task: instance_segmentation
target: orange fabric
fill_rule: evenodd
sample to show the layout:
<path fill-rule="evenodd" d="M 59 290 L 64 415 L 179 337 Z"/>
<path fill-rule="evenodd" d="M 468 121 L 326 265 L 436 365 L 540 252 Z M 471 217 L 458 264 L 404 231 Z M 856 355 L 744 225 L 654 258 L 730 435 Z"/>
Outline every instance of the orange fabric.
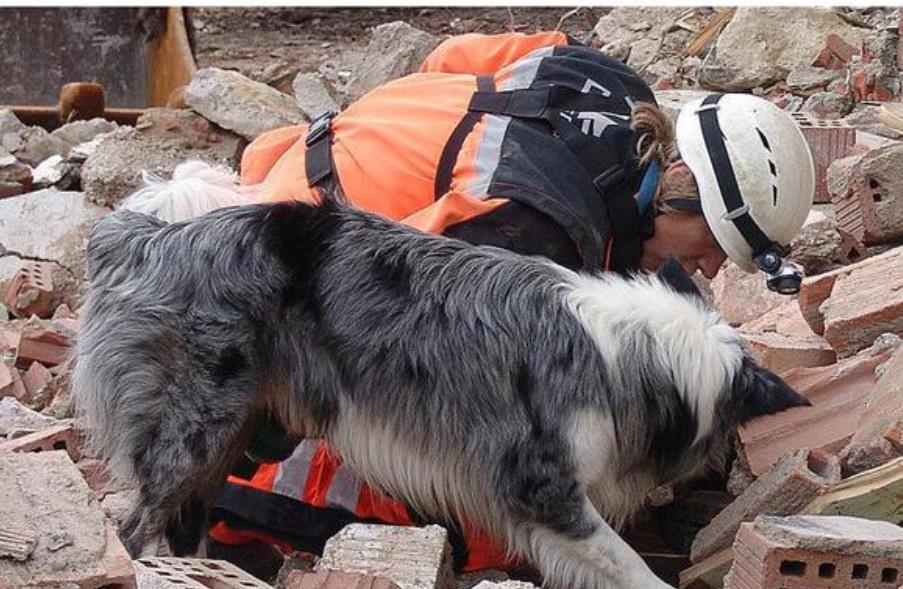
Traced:
<path fill-rule="evenodd" d="M 492 74 L 538 48 L 553 45 L 568 45 L 567 35 L 556 31 L 530 34 L 518 33 L 507 33 L 495 35 L 469 34 L 452 37 L 439 45 L 425 60 L 421 66 L 420 72 L 465 73 L 477 75 L 487 75 Z"/>

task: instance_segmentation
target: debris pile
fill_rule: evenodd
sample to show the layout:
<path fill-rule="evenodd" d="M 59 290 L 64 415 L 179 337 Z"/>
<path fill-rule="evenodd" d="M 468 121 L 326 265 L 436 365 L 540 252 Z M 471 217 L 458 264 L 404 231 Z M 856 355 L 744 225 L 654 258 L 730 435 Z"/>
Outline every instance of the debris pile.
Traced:
<path fill-rule="evenodd" d="M 897 528 L 879 523 L 903 521 L 903 345 L 903 107 L 898 64 L 900 19 L 894 9 L 624 8 L 613 8 L 598 20 L 591 44 L 636 68 L 654 88 L 659 102 L 674 117 L 682 105 L 712 90 L 753 92 L 793 113 L 811 149 L 817 172 L 816 203 L 790 255 L 808 274 L 797 298 L 768 292 L 763 281 L 728 263 L 710 284 L 713 301 L 727 320 L 737 326 L 754 358 L 780 375 L 814 404 L 751 422 L 739 431 L 726 475 L 701 487 L 657 489 L 652 516 L 626 532 L 627 538 L 673 583 L 693 589 L 773 587 L 786 577 L 802 578 L 812 587 L 830 586 L 820 579 L 858 579 L 863 587 L 903 586 L 903 553 Z M 171 108 L 148 108 L 132 127 L 98 118 L 74 121 L 52 130 L 24 125 L 9 108 L 0 111 L 0 523 L 0 589 L 21 586 L 28 575 L 33 587 L 247 587 L 408 589 L 466 587 L 523 589 L 535 586 L 497 571 L 453 577 L 447 531 L 439 527 L 409 528 L 351 525 L 330 540 L 320 559 L 286 559 L 282 574 L 261 581 L 223 560 L 156 558 L 129 561 L 114 532 L 133 491 L 110 479 L 102 464 L 85 450 L 69 393 L 70 352 L 84 291 L 86 238 L 91 225 L 142 183 L 144 172 L 166 180 L 179 162 L 195 158 L 236 170 L 247 142 L 271 129 L 301 123 L 344 106 L 376 86 L 413 71 L 442 38 L 400 21 L 373 28 L 338 77 L 321 71 L 261 72 L 263 81 L 217 67 L 202 68 Z"/>

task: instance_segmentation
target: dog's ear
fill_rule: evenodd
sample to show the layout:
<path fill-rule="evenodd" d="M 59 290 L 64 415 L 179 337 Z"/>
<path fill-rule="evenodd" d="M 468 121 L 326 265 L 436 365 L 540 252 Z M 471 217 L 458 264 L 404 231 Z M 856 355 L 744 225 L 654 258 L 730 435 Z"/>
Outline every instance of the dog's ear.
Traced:
<path fill-rule="evenodd" d="M 686 272 L 677 259 L 673 258 L 668 258 L 661 266 L 656 273 L 660 280 L 676 292 L 683 294 L 690 295 L 702 298 L 701 293 L 689 274 Z"/>
<path fill-rule="evenodd" d="M 793 407 L 806 406 L 811 405 L 810 401 L 796 392 L 779 377 L 770 371 L 758 366 L 748 357 L 744 357 L 740 368 L 734 377 L 730 393 L 730 412 L 732 421 L 737 424 L 743 424 L 756 417 L 777 413 Z"/>

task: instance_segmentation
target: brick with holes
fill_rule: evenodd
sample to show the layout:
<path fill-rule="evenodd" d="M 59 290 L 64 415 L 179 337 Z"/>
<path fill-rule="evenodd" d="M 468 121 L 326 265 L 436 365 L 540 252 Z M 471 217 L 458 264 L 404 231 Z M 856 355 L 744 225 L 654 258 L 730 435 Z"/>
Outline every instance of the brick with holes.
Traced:
<path fill-rule="evenodd" d="M 847 232 L 865 245 L 874 245 L 898 242 L 903 236 L 903 177 L 899 174 L 903 163 L 903 144 L 898 143 L 877 148 L 860 155 L 855 155 L 839 160 L 827 170 L 827 189 L 830 194 L 838 227 Z"/>
<path fill-rule="evenodd" d="M 55 299 L 53 287 L 51 264 L 43 262 L 28 262 L 15 275 L 9 285 L 4 301 L 10 312 L 17 316 L 26 318 L 35 315 L 44 318 L 49 317 L 53 312 Z"/>
<path fill-rule="evenodd" d="M 827 203 L 831 202 L 826 179 L 828 169 L 834 161 L 848 156 L 856 140 L 856 128 L 840 120 L 818 118 L 807 112 L 796 112 L 791 115 L 801 130 L 810 148 L 815 166 L 816 176 L 815 203 Z"/>
<path fill-rule="evenodd" d="M 854 587 L 858 589 L 896 589 L 903 581 L 903 528 L 887 522 L 840 516 L 793 516 L 787 517 L 761 516 L 751 523 L 743 524 L 733 545 L 734 562 L 725 580 L 725 589 L 844 589 Z"/>
<path fill-rule="evenodd" d="M 0 443 L 0 454 L 14 452 L 24 453 L 43 452 L 58 450 L 65 450 L 74 461 L 78 461 L 81 456 L 78 446 L 74 429 L 71 423 L 50 428 Z"/>
<path fill-rule="evenodd" d="M 134 567 L 138 589 L 273 589 L 270 585 L 254 577 L 231 563 L 221 560 L 168 557 L 157 557 L 155 558 L 144 558 L 134 561 Z"/>

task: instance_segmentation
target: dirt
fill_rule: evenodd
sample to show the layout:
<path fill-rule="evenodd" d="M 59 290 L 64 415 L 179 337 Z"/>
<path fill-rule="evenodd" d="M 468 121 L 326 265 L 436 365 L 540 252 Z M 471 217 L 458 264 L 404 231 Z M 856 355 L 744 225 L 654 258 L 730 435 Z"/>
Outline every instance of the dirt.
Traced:
<path fill-rule="evenodd" d="M 190 13 L 195 29 L 196 56 L 199 67 L 215 67 L 236 70 L 247 76 L 289 92 L 292 79 L 300 71 L 318 71 L 331 81 L 341 83 L 350 73 L 350 65 L 366 46 L 368 29 L 381 24 L 400 20 L 438 36 L 472 33 L 530 32 L 559 29 L 581 41 L 590 42 L 594 23 L 610 9 L 553 7 L 476 8 L 472 7 L 390 8 L 203 8 L 192 9 Z"/>

